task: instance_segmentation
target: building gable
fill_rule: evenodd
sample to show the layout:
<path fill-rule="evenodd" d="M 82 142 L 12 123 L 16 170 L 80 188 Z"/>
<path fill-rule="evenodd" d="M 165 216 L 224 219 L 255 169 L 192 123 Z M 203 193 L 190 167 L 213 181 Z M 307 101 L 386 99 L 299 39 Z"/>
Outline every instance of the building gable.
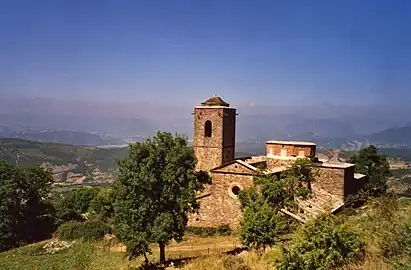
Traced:
<path fill-rule="evenodd" d="M 240 174 L 254 175 L 258 174 L 258 169 L 255 167 L 241 160 L 235 160 L 218 167 L 211 170 L 210 171 L 210 172 L 215 173 L 221 173 Z"/>

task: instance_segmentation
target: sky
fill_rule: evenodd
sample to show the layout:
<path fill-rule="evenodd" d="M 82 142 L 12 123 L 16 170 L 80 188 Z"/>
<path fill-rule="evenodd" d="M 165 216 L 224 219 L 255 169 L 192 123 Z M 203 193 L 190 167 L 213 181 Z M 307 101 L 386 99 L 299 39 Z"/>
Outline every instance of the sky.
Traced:
<path fill-rule="evenodd" d="M 89 100 L 107 102 L 141 102 L 171 104 L 198 104 L 216 93 L 232 104 L 268 105 L 331 104 L 371 105 L 380 104 L 408 105 L 411 101 L 411 1 L 349 0 L 322 1 L 312 0 L 257 1 L 225 0 L 126 0 L 118 1 L 92 0 L 84 1 L 32 0 L 0 1 L 0 97 L 42 97 L 72 100 Z"/>

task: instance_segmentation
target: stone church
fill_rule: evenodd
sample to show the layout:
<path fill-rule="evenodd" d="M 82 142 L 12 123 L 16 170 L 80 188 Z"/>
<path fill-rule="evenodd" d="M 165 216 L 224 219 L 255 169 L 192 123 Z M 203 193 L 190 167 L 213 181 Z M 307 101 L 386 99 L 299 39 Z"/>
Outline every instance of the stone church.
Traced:
<path fill-rule="evenodd" d="M 252 186 L 254 176 L 264 174 L 281 174 L 298 158 L 308 158 L 317 163 L 319 167 L 319 174 L 311 186 L 313 194 L 310 198 L 299 202 L 299 210 L 295 214 L 283 209 L 283 213 L 304 222 L 320 213 L 328 211 L 333 212 L 341 208 L 349 195 L 357 192 L 365 184 L 365 175 L 355 173 L 355 165 L 341 162 L 325 162 L 318 159 L 316 155 L 316 144 L 309 142 L 283 141 L 266 141 L 266 155 L 235 158 L 236 110 L 218 96 L 214 96 L 194 108 L 194 134 L 193 147 L 197 162 L 197 170 L 203 170 L 209 172 L 212 178 L 212 184 L 208 185 L 198 199 L 200 203 L 199 213 L 189 216 L 189 225 L 205 227 L 223 225 L 234 227 L 239 223 L 241 216 L 241 207 L 238 195 L 241 190 Z"/>

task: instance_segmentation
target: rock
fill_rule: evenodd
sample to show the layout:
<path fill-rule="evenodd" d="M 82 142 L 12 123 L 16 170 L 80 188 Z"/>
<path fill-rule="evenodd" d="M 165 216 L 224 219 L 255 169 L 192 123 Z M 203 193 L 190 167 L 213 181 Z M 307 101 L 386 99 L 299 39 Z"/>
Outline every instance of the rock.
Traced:
<path fill-rule="evenodd" d="M 49 254 L 53 254 L 58 251 L 70 248 L 73 243 L 71 243 L 71 244 L 65 241 L 61 241 L 56 239 L 47 243 L 42 247 L 48 255 Z"/>

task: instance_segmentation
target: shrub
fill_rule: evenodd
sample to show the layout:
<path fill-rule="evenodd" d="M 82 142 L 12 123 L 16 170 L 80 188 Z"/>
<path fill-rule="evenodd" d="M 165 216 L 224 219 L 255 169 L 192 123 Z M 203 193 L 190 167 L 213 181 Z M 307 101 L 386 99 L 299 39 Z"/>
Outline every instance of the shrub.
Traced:
<path fill-rule="evenodd" d="M 326 216 L 322 216 L 311 222 L 301 229 L 300 236 L 302 237 L 283 250 L 283 255 L 281 261 L 278 266 L 278 270 L 305 269 L 334 269 L 347 263 L 357 259 L 364 253 L 364 242 L 357 234 L 350 230 L 339 220 L 334 217 Z"/>
<path fill-rule="evenodd" d="M 189 234 L 198 236 L 202 237 L 219 236 L 226 236 L 231 235 L 232 231 L 228 225 L 220 225 L 222 226 L 214 227 L 200 227 L 190 226 L 186 228 L 186 233 Z"/>
<path fill-rule="evenodd" d="M 243 245 L 249 248 L 254 248 L 258 251 L 265 250 L 266 246 L 271 246 L 279 240 L 279 235 L 286 231 L 286 223 L 283 216 L 279 215 L 276 209 L 266 202 L 257 201 L 245 207 L 244 212 L 244 220 L 242 226 L 240 238 Z"/>
<path fill-rule="evenodd" d="M 395 196 L 390 195 L 376 198 L 369 198 L 369 209 L 366 213 L 365 220 L 361 227 L 364 231 L 368 245 L 372 251 L 376 253 L 375 256 L 382 257 L 389 259 L 403 254 L 407 246 L 407 240 L 409 237 L 409 225 L 406 221 L 409 219 L 403 205 L 401 207 L 401 201 Z"/>
<path fill-rule="evenodd" d="M 95 240 L 102 238 L 106 233 L 111 233 L 111 228 L 107 225 L 101 221 L 95 220 L 88 220 L 90 221 L 81 222 L 73 221 L 65 223 L 59 226 L 56 232 L 57 237 L 63 240 L 71 240 L 80 239 L 88 241 Z"/>

